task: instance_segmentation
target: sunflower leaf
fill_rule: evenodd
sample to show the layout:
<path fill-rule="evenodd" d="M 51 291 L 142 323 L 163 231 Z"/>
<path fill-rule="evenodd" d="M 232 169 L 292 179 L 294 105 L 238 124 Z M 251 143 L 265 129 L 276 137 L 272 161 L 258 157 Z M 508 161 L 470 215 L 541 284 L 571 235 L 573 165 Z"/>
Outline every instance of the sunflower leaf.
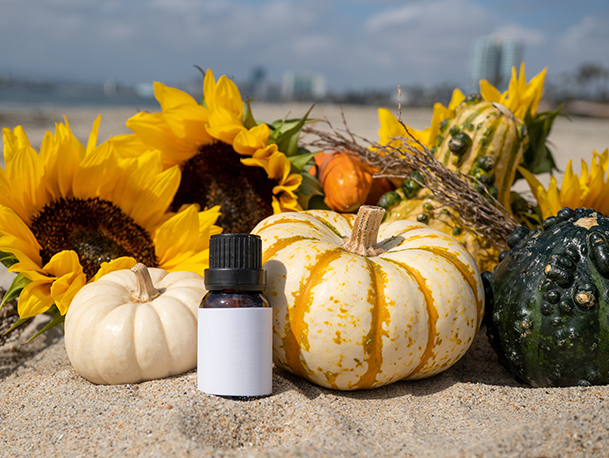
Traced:
<path fill-rule="evenodd" d="M 528 110 L 524 120 L 527 129 L 529 140 L 529 147 L 525 152 L 521 166 L 528 170 L 533 174 L 550 173 L 558 169 L 552 154 L 547 145 L 547 137 L 549 136 L 553 123 L 563 107 L 562 103 L 556 110 L 537 114 L 534 118 Z M 517 173 L 514 181 L 523 178 L 521 174 Z"/>
<path fill-rule="evenodd" d="M 2 252 L 0 252 L 0 262 L 7 268 L 18 262 L 18 261 L 17 257 L 10 253 Z"/>
<path fill-rule="evenodd" d="M 303 180 L 298 191 L 298 201 L 303 209 L 329 209 L 322 200 L 325 196 L 322 185 L 317 178 L 307 172 L 302 171 L 301 175 Z"/>
<path fill-rule="evenodd" d="M 2 334 L 5 336 L 7 335 L 21 325 L 29 320 L 31 320 L 31 318 L 20 318 L 6 331 Z"/>
<path fill-rule="evenodd" d="M 306 166 L 313 158 L 317 153 L 315 152 L 313 153 L 309 152 L 303 148 L 299 148 L 299 153 L 293 156 L 289 156 L 288 159 L 290 160 L 292 167 L 292 172 L 301 173 Z"/>
<path fill-rule="evenodd" d="M 18 274 L 14 279 L 9 288 L 5 293 L 3 298 L 0 304 L 0 309 L 9 301 L 18 297 L 25 286 L 32 281 L 28 279 L 21 274 Z"/>
<path fill-rule="evenodd" d="M 275 127 L 269 139 L 269 143 L 276 143 L 278 147 L 279 151 L 283 152 L 288 157 L 298 154 L 298 144 L 299 138 L 302 128 L 307 122 L 308 115 L 309 115 L 314 106 L 314 104 L 301 119 L 295 120 L 284 120 L 279 122 L 279 124 L 273 123 L 271 127 Z M 312 120 L 308 122 L 314 122 Z"/>
<path fill-rule="evenodd" d="M 61 314 L 57 309 L 52 319 L 39 331 L 33 336 L 25 342 L 27 343 L 31 342 L 33 339 L 37 337 L 43 333 L 56 326 L 62 324 L 65 320 L 65 316 Z"/>

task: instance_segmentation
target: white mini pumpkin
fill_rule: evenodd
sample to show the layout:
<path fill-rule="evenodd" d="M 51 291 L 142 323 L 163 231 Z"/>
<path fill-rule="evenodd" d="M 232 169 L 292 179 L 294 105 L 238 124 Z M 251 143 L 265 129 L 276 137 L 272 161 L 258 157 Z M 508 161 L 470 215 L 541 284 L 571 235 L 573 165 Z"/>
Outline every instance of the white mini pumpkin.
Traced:
<path fill-rule="evenodd" d="M 262 221 L 252 230 L 263 240 L 263 260 L 267 275 L 266 295 L 274 309 L 274 361 L 276 365 L 328 388 L 351 390 L 379 387 L 398 380 L 429 377 L 446 369 L 460 359 L 470 346 L 479 329 L 483 313 L 484 294 L 477 266 L 470 254 L 452 237 L 418 222 L 403 220 L 380 224 L 384 212 L 381 208 L 362 206 L 357 216 L 326 211 L 276 214 Z"/>
<path fill-rule="evenodd" d="M 65 345 L 68 356 L 74 369 L 86 379 L 97 384 L 119 384 L 132 383 L 161 378 L 186 372 L 196 367 L 197 357 L 197 308 L 206 292 L 202 275 L 193 272 L 183 271 L 169 273 L 165 270 L 154 268 L 148 269 L 141 263 L 131 269 L 112 272 L 82 288 L 73 299 L 65 318 Z"/>

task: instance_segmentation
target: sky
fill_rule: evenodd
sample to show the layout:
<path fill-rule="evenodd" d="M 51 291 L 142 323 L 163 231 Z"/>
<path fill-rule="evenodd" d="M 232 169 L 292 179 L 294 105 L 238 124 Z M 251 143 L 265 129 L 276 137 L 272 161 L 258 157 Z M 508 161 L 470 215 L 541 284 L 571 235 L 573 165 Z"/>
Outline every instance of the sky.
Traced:
<path fill-rule="evenodd" d="M 335 1 L 329 0 L 0 0 L 0 75 L 94 82 L 113 80 L 129 84 L 157 81 L 175 85 L 201 76 L 194 66 L 212 69 L 216 76 L 225 74 L 240 82 L 247 79 L 255 67 L 264 67 L 270 80 L 279 81 L 287 71 L 306 71 L 323 74 L 331 91 L 356 90 L 414 85 L 429 86 L 444 83 L 465 86 L 467 81 L 472 43 L 478 36 L 493 35 L 522 40 L 528 79 L 547 66 L 549 80 L 574 70 L 582 63 L 593 62 L 609 67 L 609 0 L 414 0 L 410 1 L 372 0 Z"/>

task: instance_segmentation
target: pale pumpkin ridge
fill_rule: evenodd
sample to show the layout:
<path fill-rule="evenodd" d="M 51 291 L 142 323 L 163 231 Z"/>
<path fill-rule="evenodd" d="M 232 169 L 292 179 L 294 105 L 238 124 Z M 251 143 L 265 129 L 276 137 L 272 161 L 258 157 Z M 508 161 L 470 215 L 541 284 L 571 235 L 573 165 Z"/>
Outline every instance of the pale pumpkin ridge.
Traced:
<path fill-rule="evenodd" d="M 327 220 L 318 215 L 314 215 L 315 219 L 317 220 L 330 230 L 333 233 L 341 239 L 343 238 L 343 235 L 339 232 L 337 228 L 335 227 Z"/>
<path fill-rule="evenodd" d="M 411 373 L 403 377 L 404 378 L 408 377 L 417 373 L 424 367 L 427 362 L 433 355 L 433 350 L 435 346 L 436 336 L 436 325 L 438 318 L 438 313 L 434 303 L 433 297 L 427 285 L 424 277 L 415 269 L 401 262 L 392 259 L 384 258 L 384 260 L 395 263 L 408 272 L 415 280 L 419 289 L 424 296 L 428 315 L 428 341 L 426 347 L 419 364 Z"/>
<path fill-rule="evenodd" d="M 284 218 L 279 218 L 271 220 L 272 221 L 262 223 L 263 225 L 256 230 L 255 233 L 258 234 L 268 229 L 268 228 L 276 225 L 290 223 L 294 224 L 298 224 L 309 221 L 301 219 L 297 219 L 290 217 L 282 217 Z"/>
<path fill-rule="evenodd" d="M 323 276 L 330 263 L 343 254 L 344 250 L 337 248 L 322 253 L 318 255 L 309 273 L 301 283 L 299 291 L 292 293 L 294 298 L 293 307 L 289 307 L 288 310 L 285 328 L 285 336 L 282 340 L 288 366 L 299 376 L 304 377 L 311 371 L 300 357 L 300 353 L 301 349 L 308 351 L 310 347 L 308 340 L 308 325 L 304 319 L 306 313 L 310 311 L 310 307 L 313 301 L 313 297 L 311 291 L 316 285 L 324 280 Z"/>
<path fill-rule="evenodd" d="M 303 240 L 318 240 L 311 237 L 307 237 L 299 235 L 281 239 L 274 243 L 264 250 L 262 257 L 262 263 L 264 264 L 270 259 L 274 259 L 278 252 L 286 248 L 290 245 L 298 241 Z"/>
<path fill-rule="evenodd" d="M 481 321 L 484 308 L 482 299 L 478 295 L 477 283 L 475 280 L 476 273 L 470 266 L 460 260 L 458 256 L 444 247 L 430 246 L 420 246 L 416 248 L 419 249 L 441 255 L 456 268 L 466 281 L 474 294 L 476 301 L 477 313 L 476 330 L 477 329 Z"/>
<path fill-rule="evenodd" d="M 304 219 L 300 219 L 289 217 L 283 218 L 278 218 L 263 224 L 263 225 L 254 232 L 254 234 L 260 234 L 270 228 L 274 226 L 278 226 L 282 224 L 302 225 L 305 224 L 312 227 L 317 230 L 321 230 L 321 228 L 312 223 L 310 219 L 306 218 Z M 320 218 L 313 217 L 317 220 Z M 318 222 L 323 223 L 323 220 Z M 339 237 L 343 238 L 342 237 L 339 233 Z M 312 214 L 307 216 L 313 216 Z"/>
<path fill-rule="evenodd" d="M 389 322 L 389 316 L 385 299 L 384 292 L 386 281 L 386 276 L 378 264 L 365 257 L 370 272 L 370 276 L 373 283 L 368 292 L 367 302 L 373 306 L 371 312 L 371 327 L 369 333 L 365 336 L 363 344 L 364 350 L 368 356 L 366 360 L 368 364 L 368 368 L 366 372 L 355 385 L 355 388 L 361 389 L 365 389 L 373 387 L 376 377 L 381 371 L 383 358 L 382 353 L 382 336 L 389 334 L 382 329 L 382 325 Z"/>

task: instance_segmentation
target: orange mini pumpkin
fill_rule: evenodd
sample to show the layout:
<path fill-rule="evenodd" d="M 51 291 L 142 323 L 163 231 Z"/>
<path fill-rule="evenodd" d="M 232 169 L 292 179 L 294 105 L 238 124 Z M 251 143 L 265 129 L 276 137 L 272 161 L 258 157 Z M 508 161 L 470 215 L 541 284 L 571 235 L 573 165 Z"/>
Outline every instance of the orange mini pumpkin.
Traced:
<path fill-rule="evenodd" d="M 330 209 L 341 212 L 354 212 L 362 205 L 369 203 L 375 203 L 382 194 L 392 189 L 390 183 L 384 178 L 376 179 L 371 176 L 376 172 L 372 168 L 363 163 L 356 157 L 346 152 L 333 151 L 329 153 L 320 153 L 315 156 L 315 162 L 318 169 L 318 176 L 324 190 L 325 196 L 324 202 Z M 377 200 L 369 202 L 371 197 Z"/>

